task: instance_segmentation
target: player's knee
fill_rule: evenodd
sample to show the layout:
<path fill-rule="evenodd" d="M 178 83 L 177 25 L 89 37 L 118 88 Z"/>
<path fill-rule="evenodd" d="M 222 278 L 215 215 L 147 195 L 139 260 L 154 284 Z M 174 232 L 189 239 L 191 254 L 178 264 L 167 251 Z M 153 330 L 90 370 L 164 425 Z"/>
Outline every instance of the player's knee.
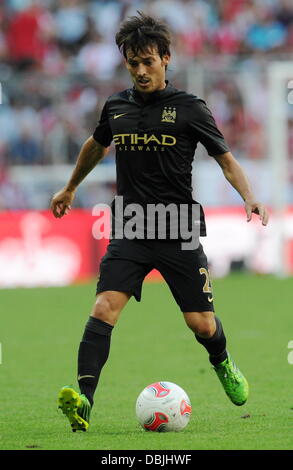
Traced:
<path fill-rule="evenodd" d="M 105 295 L 98 295 L 93 309 L 91 315 L 100 320 L 111 324 L 114 325 L 118 319 L 119 311 L 116 306 L 112 299 L 109 296 Z"/>
<path fill-rule="evenodd" d="M 204 338 L 209 338 L 213 336 L 215 332 L 214 324 L 210 321 L 204 321 L 197 325 L 196 326 L 194 330 L 193 330 L 196 335 L 201 337 Z"/>
<path fill-rule="evenodd" d="M 212 337 L 215 332 L 216 327 L 214 317 L 213 315 L 204 316 L 199 314 L 191 318 L 186 320 L 186 322 L 188 326 L 196 335 L 201 337 L 206 338 Z"/>

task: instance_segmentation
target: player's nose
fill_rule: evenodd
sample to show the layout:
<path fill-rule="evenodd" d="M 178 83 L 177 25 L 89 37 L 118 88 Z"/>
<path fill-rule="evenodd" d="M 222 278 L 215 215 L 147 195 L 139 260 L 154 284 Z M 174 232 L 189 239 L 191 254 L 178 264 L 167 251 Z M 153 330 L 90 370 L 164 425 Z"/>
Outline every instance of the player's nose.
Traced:
<path fill-rule="evenodd" d="M 137 74 L 138 78 L 142 78 L 146 73 L 146 68 L 144 64 L 140 63 L 139 65 L 138 63 L 137 70 Z"/>

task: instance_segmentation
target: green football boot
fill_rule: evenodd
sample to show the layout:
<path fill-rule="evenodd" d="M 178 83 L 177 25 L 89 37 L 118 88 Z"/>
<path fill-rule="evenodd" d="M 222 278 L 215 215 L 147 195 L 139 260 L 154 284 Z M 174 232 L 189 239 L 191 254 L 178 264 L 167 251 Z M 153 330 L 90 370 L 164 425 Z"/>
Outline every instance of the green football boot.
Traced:
<path fill-rule="evenodd" d="M 60 391 L 58 397 L 58 406 L 67 417 L 71 426 L 73 432 L 80 431 L 87 431 L 89 425 L 89 421 L 91 409 L 91 406 L 87 398 L 84 394 L 80 394 L 68 386 L 64 386 Z"/>
<path fill-rule="evenodd" d="M 247 401 L 249 388 L 248 383 L 246 379 L 237 367 L 228 352 L 228 357 L 221 363 L 213 367 L 218 377 L 221 382 L 226 393 L 230 399 L 235 405 L 240 406 L 244 404 Z"/>

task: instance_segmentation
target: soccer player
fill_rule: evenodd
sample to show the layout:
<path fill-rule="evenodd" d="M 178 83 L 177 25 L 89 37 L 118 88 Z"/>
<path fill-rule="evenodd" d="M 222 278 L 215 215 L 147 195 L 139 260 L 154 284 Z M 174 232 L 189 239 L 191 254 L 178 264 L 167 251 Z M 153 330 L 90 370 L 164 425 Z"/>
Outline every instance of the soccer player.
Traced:
<path fill-rule="evenodd" d="M 166 79 L 166 70 L 170 60 L 170 34 L 167 26 L 160 21 L 140 13 L 123 22 L 116 36 L 116 42 L 125 59 L 125 65 L 133 82 L 134 87 L 108 97 L 104 106 L 99 123 L 92 136 L 87 139 L 81 148 L 74 171 L 67 185 L 52 197 L 51 207 L 55 217 L 60 218 L 69 212 L 78 186 L 86 176 L 107 153 L 107 149 L 113 140 L 116 147 L 117 195 L 123 197 L 123 209 L 130 204 L 138 204 L 145 209 L 151 204 L 161 204 L 165 207 L 172 203 L 175 208 L 196 206 L 200 208 L 199 224 L 201 237 L 206 235 L 203 209 L 192 197 L 191 174 L 193 157 L 198 141 L 204 145 L 209 155 L 213 157 L 220 166 L 224 175 L 243 199 L 248 221 L 252 219 L 252 213 L 258 214 L 263 225 L 268 224 L 268 213 L 264 206 L 256 201 L 244 172 L 230 151 L 205 102 L 196 96 L 174 88 Z M 161 239 L 155 227 L 155 239 L 144 238 L 116 237 L 114 229 L 106 254 L 102 260 L 94 305 L 83 334 L 78 353 L 78 380 L 80 393 L 67 386 L 61 389 L 58 396 L 59 407 L 68 418 L 73 431 L 87 430 L 95 392 L 103 366 L 108 358 L 112 331 L 119 318 L 120 313 L 132 295 L 139 301 L 144 277 L 154 268 L 159 270 L 168 284 L 188 326 L 194 334 L 197 341 L 207 350 L 210 361 L 227 395 L 235 405 L 243 405 L 248 397 L 248 383 L 226 350 L 226 339 L 221 321 L 215 314 L 206 256 L 200 243 L 193 249 L 184 249 L 180 235 L 174 240 L 170 235 L 172 221 L 172 213 L 166 227 L 166 239 Z M 125 226 L 130 217 L 125 216 L 123 222 Z"/>

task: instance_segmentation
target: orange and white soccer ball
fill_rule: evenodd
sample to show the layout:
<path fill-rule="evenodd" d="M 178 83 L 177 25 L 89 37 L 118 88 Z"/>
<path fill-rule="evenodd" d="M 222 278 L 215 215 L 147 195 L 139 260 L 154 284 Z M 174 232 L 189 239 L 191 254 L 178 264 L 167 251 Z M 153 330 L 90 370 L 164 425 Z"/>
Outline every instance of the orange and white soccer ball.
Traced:
<path fill-rule="evenodd" d="M 149 385 L 141 392 L 136 401 L 136 415 L 139 422 L 144 429 L 148 431 L 162 432 L 175 431 L 181 431 L 189 422 L 192 410 L 191 403 L 187 394 L 181 387 L 171 382 L 165 381 L 161 381 Z"/>

